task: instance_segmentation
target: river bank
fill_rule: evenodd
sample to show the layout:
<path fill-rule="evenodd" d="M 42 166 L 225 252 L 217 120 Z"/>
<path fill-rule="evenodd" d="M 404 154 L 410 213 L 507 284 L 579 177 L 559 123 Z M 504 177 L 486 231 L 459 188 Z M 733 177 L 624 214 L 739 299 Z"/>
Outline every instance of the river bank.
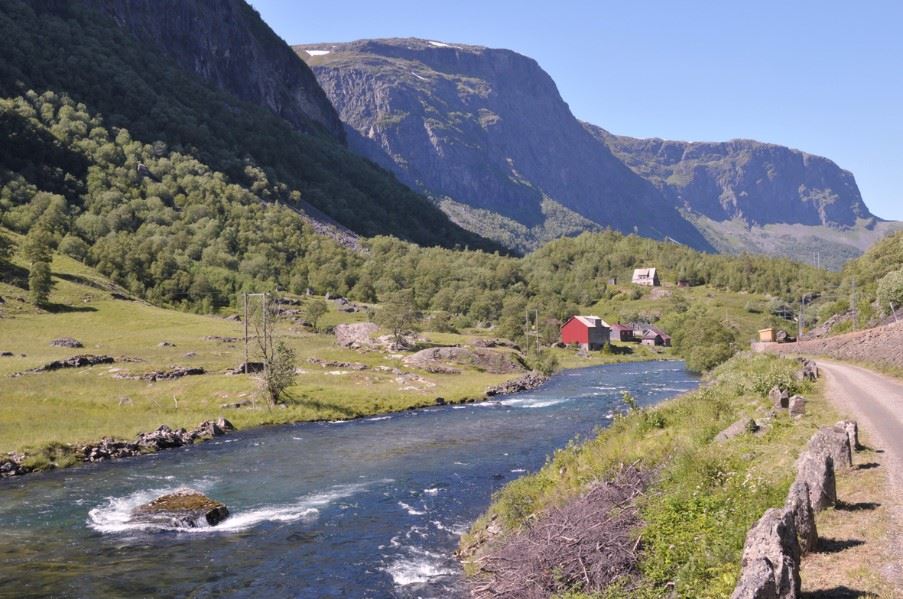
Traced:
<path fill-rule="evenodd" d="M 641 525 L 633 527 L 628 549 L 635 549 L 627 567 L 613 579 L 612 595 L 646 598 L 667 596 L 728 597 L 736 584 L 744 538 L 749 527 L 767 508 L 782 504 L 795 471 L 793 460 L 819 425 L 835 423 L 838 414 L 823 400 L 821 385 L 798 380 L 799 362 L 792 359 L 743 353 L 706 376 L 702 388 L 669 401 L 652 410 L 636 410 L 585 443 L 571 445 L 557 453 L 540 471 L 511 482 L 495 495 L 493 503 L 463 538 L 459 552 L 474 588 L 491 587 L 500 574 L 483 568 L 494 556 L 509 555 L 524 534 L 555 522 L 554 515 L 587 497 L 627 465 L 651 476 L 634 505 Z M 785 411 L 775 410 L 766 393 L 775 385 L 806 395 L 806 416 L 792 420 Z M 586 584 L 582 570 L 593 571 L 592 555 L 586 555 L 577 579 L 535 577 L 553 586 L 543 587 L 545 593 L 577 593 L 603 590 Z M 548 564 L 545 572 L 568 572 L 566 568 Z M 607 510 L 599 510 L 596 517 L 604 520 Z M 717 441 L 720 431 L 734 430 Z M 756 427 L 746 425 L 751 418 Z"/>

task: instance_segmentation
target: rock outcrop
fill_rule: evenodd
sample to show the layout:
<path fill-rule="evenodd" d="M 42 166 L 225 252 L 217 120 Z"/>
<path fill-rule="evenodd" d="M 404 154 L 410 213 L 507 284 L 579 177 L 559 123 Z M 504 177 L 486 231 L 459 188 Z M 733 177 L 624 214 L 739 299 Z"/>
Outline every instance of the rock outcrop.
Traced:
<path fill-rule="evenodd" d="M 215 526 L 224 520 L 229 516 L 229 511 L 225 505 L 206 496 L 198 491 L 187 488 L 183 488 L 157 498 L 146 504 L 139 506 L 133 510 L 131 519 L 135 522 L 141 522 L 169 528 L 195 528 L 203 526 Z"/>
<path fill-rule="evenodd" d="M 354 349 L 371 348 L 374 344 L 374 338 L 379 329 L 376 324 L 367 322 L 362 323 L 340 324 L 335 327 L 334 332 L 336 343 L 340 346 Z"/>
<path fill-rule="evenodd" d="M 82 0 L 87 4 L 112 16 L 118 25 L 145 43 L 149 44 L 210 84 L 243 100 L 266 108 L 283 118 L 301 132 L 325 131 L 338 140 L 344 140 L 344 131 L 337 114 L 310 70 L 244 0 L 197 0 L 190 2 L 174 0 Z"/>
<path fill-rule="evenodd" d="M 450 374 L 457 374 L 461 372 L 455 368 L 449 368 L 448 363 L 458 365 L 496 374 L 505 374 L 525 371 L 524 366 L 514 353 L 483 348 L 453 347 L 437 347 L 422 350 L 404 358 L 403 362 L 406 366 L 421 368 L 430 372 Z"/>
<path fill-rule="evenodd" d="M 73 338 L 69 337 L 61 337 L 51 341 L 50 345 L 54 347 L 75 348 L 82 348 L 83 344 L 79 341 Z"/>
<path fill-rule="evenodd" d="M 549 381 L 549 377 L 537 371 L 533 371 L 521 377 L 507 381 L 499 385 L 489 387 L 486 391 L 486 396 L 491 397 L 510 394 L 537 388 Z"/>
<path fill-rule="evenodd" d="M 52 361 L 39 367 L 24 372 L 15 373 L 11 376 L 20 376 L 27 373 L 37 373 L 48 372 L 63 369 L 87 367 L 104 364 L 110 364 L 115 361 L 113 357 L 101 355 L 94 355 L 86 354 L 74 356 L 66 359 Z"/>

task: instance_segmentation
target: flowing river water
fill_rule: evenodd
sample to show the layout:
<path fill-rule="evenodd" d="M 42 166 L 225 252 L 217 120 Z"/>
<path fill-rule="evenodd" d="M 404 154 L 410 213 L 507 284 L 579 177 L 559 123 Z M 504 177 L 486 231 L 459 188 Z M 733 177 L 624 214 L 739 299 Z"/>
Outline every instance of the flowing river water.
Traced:
<path fill-rule="evenodd" d="M 463 531 L 488 506 L 492 493 L 514 478 L 540 468 L 548 455 L 577 435 L 587 438 L 596 428 L 605 426 L 622 406 L 621 391 L 631 391 L 642 405 L 651 405 L 697 386 L 698 381 L 678 362 L 637 362 L 564 371 L 539 389 L 481 403 L 431 408 L 346 422 L 295 424 L 240 432 L 197 446 L 143 457 L 0 481 L 0 596 L 19 597 L 373 597 L 455 597 L 463 595 L 460 570 L 452 554 Z M 226 504 L 233 515 L 219 526 L 186 531 L 150 530 L 128 522 L 131 508 L 183 485 L 193 487 Z"/>

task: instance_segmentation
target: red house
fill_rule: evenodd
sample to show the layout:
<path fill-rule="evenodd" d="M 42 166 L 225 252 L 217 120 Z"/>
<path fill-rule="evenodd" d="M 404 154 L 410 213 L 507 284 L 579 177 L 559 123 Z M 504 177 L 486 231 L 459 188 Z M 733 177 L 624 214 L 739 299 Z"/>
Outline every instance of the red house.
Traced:
<path fill-rule="evenodd" d="M 561 342 L 567 345 L 579 345 L 589 350 L 601 349 L 606 344 L 610 342 L 611 329 L 602 319 L 596 316 L 579 316 L 575 315 L 568 319 L 561 328 Z"/>

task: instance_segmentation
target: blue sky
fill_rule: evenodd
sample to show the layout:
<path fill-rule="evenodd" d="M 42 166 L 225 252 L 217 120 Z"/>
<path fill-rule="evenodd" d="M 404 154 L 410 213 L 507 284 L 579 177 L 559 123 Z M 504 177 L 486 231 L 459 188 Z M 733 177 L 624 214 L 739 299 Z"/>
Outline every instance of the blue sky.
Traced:
<path fill-rule="evenodd" d="M 251 0 L 268 24 L 289 43 L 330 42 L 379 37 L 416 37 L 513 49 L 534 58 L 552 76 L 576 116 L 621 135 L 702 141 L 748 138 L 785 145 L 830 158 L 855 175 L 867 206 L 881 218 L 903 219 L 903 2 L 885 0 L 862 2 L 768 0 L 752 2 L 680 1 L 558 1 L 458 0 L 439 2 L 428 0 L 333 1 Z"/>

